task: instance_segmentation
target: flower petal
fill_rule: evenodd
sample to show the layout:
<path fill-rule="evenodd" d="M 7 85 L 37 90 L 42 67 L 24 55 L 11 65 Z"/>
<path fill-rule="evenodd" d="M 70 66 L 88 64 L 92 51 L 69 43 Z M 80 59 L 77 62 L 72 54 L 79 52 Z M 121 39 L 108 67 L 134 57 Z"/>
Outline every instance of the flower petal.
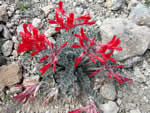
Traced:
<path fill-rule="evenodd" d="M 91 77 L 95 75 L 102 70 L 104 69 L 102 68 L 99 69 L 92 73 L 89 77 Z"/>
<path fill-rule="evenodd" d="M 58 56 L 56 56 L 54 60 L 53 67 L 53 72 L 55 72 L 56 65 L 58 60 Z"/>
<path fill-rule="evenodd" d="M 49 67 L 50 69 L 51 63 L 51 62 L 41 68 L 40 71 L 41 71 L 41 75 L 42 75 L 46 72 Z"/>
<path fill-rule="evenodd" d="M 53 20 L 49 19 L 48 23 L 53 24 L 57 24 L 57 22 Z"/>
<path fill-rule="evenodd" d="M 67 45 L 68 41 L 67 41 L 64 43 L 58 48 L 57 53 L 59 53 L 61 49 L 65 47 Z"/>
<path fill-rule="evenodd" d="M 81 45 L 76 44 L 72 44 L 72 46 L 70 47 L 75 48 L 81 48 Z"/>
<path fill-rule="evenodd" d="M 44 60 L 48 59 L 49 57 L 49 55 L 47 55 L 43 57 L 40 59 L 40 63 L 41 62 Z"/>
<path fill-rule="evenodd" d="M 110 72 L 116 79 L 118 81 L 122 84 L 124 84 L 124 83 L 117 75 L 112 72 Z"/>

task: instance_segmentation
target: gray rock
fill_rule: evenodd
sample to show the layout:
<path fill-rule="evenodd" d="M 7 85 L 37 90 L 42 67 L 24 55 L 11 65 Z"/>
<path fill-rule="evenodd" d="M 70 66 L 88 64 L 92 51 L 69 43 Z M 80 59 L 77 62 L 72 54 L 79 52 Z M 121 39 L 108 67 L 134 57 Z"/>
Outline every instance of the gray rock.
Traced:
<path fill-rule="evenodd" d="M 22 18 L 21 17 L 19 14 L 18 14 L 17 14 L 13 16 L 13 18 L 16 22 L 17 21 Z"/>
<path fill-rule="evenodd" d="M 11 39 L 11 35 L 9 31 L 6 26 L 3 25 L 3 37 L 6 39 Z"/>
<path fill-rule="evenodd" d="M 33 8 L 33 13 L 35 13 L 31 16 L 35 17 L 40 16 L 41 20 L 42 19 L 46 16 L 45 15 L 43 10 L 39 8 L 35 8 L 34 10 Z"/>
<path fill-rule="evenodd" d="M 105 113 L 118 113 L 119 108 L 115 102 L 111 101 L 108 101 L 110 102 L 100 105 L 101 110 Z"/>
<path fill-rule="evenodd" d="M 16 14 L 20 14 L 20 10 L 16 10 L 15 14 L 16 12 Z"/>
<path fill-rule="evenodd" d="M 139 5 L 139 1 L 135 0 L 130 0 L 128 4 L 128 8 L 129 10 L 137 6 L 138 3 Z"/>
<path fill-rule="evenodd" d="M 45 113 L 50 113 L 50 111 L 46 111 Z"/>
<path fill-rule="evenodd" d="M 13 36 L 12 39 L 13 42 L 19 44 L 19 42 L 16 36 Z"/>
<path fill-rule="evenodd" d="M 9 40 L 5 42 L 4 43 L 2 46 L 2 52 L 4 56 L 9 56 L 11 54 L 13 46 L 13 42 L 10 40 Z"/>
<path fill-rule="evenodd" d="M 22 23 L 21 25 L 17 26 L 17 31 L 16 29 L 18 36 L 20 32 L 24 32 L 23 25 Z"/>
<path fill-rule="evenodd" d="M 9 21 L 8 20 L 8 17 L 6 7 L 0 6 L 0 21 L 5 22 Z"/>
<path fill-rule="evenodd" d="M 97 3 L 104 3 L 105 0 L 97 0 Z"/>
<path fill-rule="evenodd" d="M 22 91 L 22 87 L 16 87 L 14 86 L 10 88 L 7 93 L 8 95 L 13 94 L 20 93 Z"/>
<path fill-rule="evenodd" d="M 32 22 L 32 25 L 37 28 L 40 28 L 41 24 L 41 19 L 37 18 L 34 18 Z"/>
<path fill-rule="evenodd" d="M 15 7 L 13 6 L 12 6 L 8 9 L 12 12 L 16 11 L 15 10 Z"/>
<path fill-rule="evenodd" d="M 7 12 L 9 17 L 11 17 L 13 14 L 13 12 L 9 11 Z"/>
<path fill-rule="evenodd" d="M 135 109 L 137 110 L 131 110 L 130 113 L 141 113 L 139 109 Z"/>
<path fill-rule="evenodd" d="M 111 8 L 111 10 L 118 10 L 124 5 L 125 1 L 126 0 L 106 0 L 106 4 L 107 8 Z"/>
<path fill-rule="evenodd" d="M 19 110 L 17 110 L 16 113 L 23 113 Z"/>
<path fill-rule="evenodd" d="M 45 34 L 46 37 L 50 37 L 58 32 L 54 30 L 56 29 L 52 28 L 49 28 L 51 29 L 46 30 L 44 34 Z"/>
<path fill-rule="evenodd" d="M 0 24 L 0 31 L 1 33 L 3 29 L 3 25 L 1 24 Z"/>
<path fill-rule="evenodd" d="M 50 10 L 54 8 L 52 4 L 47 6 L 46 6 L 42 8 L 41 8 L 44 12 L 45 16 L 47 16 L 50 12 Z"/>
<path fill-rule="evenodd" d="M 0 56 L 0 66 L 5 65 L 7 62 L 6 58 L 2 56 Z"/>
<path fill-rule="evenodd" d="M 19 53 L 15 50 L 13 50 L 12 55 L 15 57 L 13 58 L 17 58 L 18 54 Z"/>
<path fill-rule="evenodd" d="M 96 21 L 96 24 L 99 26 L 103 25 L 102 24 L 102 22 L 103 21 L 100 20 Z"/>
<path fill-rule="evenodd" d="M 126 19 L 121 18 L 118 18 L 114 19 L 108 19 L 104 21 L 102 27 L 101 25 L 101 30 L 102 42 L 105 43 L 111 40 L 114 35 L 118 35 L 116 36 L 120 37 L 121 43 L 120 45 L 123 49 L 123 51 L 116 51 L 114 52 L 114 56 L 116 60 L 120 60 L 120 61 L 128 58 L 131 57 L 139 55 L 143 55 L 146 50 L 147 50 L 150 43 L 150 37 L 149 39 L 150 33 L 150 29 L 147 27 L 143 26 L 139 26 L 130 21 Z"/>
<path fill-rule="evenodd" d="M 150 27 L 150 9 L 143 5 L 144 4 L 139 3 L 136 7 L 132 8 L 131 12 L 129 16 L 129 18 L 130 20 L 138 25 L 141 25 L 144 26 L 142 25 Z"/>
<path fill-rule="evenodd" d="M 134 80 L 135 80 L 141 83 L 146 82 L 146 75 L 145 77 L 143 73 L 142 73 L 140 68 L 136 66 L 135 68 L 134 66 L 134 75 L 136 76 Z"/>
<path fill-rule="evenodd" d="M 109 100 L 115 100 L 116 96 L 116 92 L 115 88 L 113 84 L 106 84 L 102 86 L 100 92 L 103 97 Z"/>
<path fill-rule="evenodd" d="M 10 28 L 14 26 L 14 23 L 11 23 L 7 22 L 6 25 L 9 29 Z"/>
<path fill-rule="evenodd" d="M 134 72 L 133 72 L 135 76 L 134 80 L 138 81 L 140 83 L 146 82 L 144 83 L 146 83 L 150 80 L 146 79 L 149 77 L 150 73 L 150 66 L 147 61 L 144 60 L 142 66 L 140 67 L 136 66 L 133 68 Z"/>
<path fill-rule="evenodd" d="M 26 77 L 25 77 L 23 81 L 23 85 L 24 84 L 32 82 L 39 82 L 39 77 L 40 79 L 39 75 L 34 76 Z"/>
<path fill-rule="evenodd" d="M 49 37 L 48 40 L 54 44 L 56 44 L 56 42 L 53 37 Z"/>
<path fill-rule="evenodd" d="M 84 10 L 82 7 L 77 7 L 76 10 L 77 14 L 82 14 Z"/>

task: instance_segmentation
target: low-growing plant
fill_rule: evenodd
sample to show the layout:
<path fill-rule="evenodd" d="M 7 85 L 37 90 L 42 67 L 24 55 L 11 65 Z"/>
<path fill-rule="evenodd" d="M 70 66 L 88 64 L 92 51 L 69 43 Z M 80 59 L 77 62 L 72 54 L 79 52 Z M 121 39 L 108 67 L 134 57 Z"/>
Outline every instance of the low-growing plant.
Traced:
<path fill-rule="evenodd" d="M 20 1 L 18 2 L 17 3 L 16 8 L 22 11 L 26 10 L 27 9 L 32 7 L 32 5 L 31 1 Z"/>
<path fill-rule="evenodd" d="M 21 36 L 22 36 L 22 40 L 19 46 L 18 52 L 22 52 L 31 51 L 31 56 L 41 55 L 40 62 L 46 61 L 44 63 L 45 65 L 40 69 L 41 75 L 40 82 L 36 82 L 17 85 L 17 87 L 22 87 L 26 88 L 24 91 L 14 97 L 15 100 L 18 100 L 18 103 L 24 102 L 25 104 L 28 100 L 32 101 L 39 94 L 45 97 L 43 104 L 47 103 L 51 98 L 61 93 L 66 95 L 79 96 L 80 94 L 87 98 L 87 106 L 70 112 L 68 113 L 80 113 L 84 111 L 88 113 L 100 113 L 99 109 L 96 107 L 96 103 L 103 103 L 104 99 L 102 96 L 98 95 L 97 91 L 92 88 L 92 80 L 96 74 L 98 76 L 105 76 L 105 74 L 112 80 L 114 79 L 118 81 L 120 84 L 124 84 L 126 82 L 131 83 L 133 80 L 123 76 L 116 72 L 117 67 L 122 69 L 123 65 L 117 65 L 116 60 L 112 57 L 113 51 L 122 51 L 122 49 L 119 45 L 121 41 L 115 34 L 108 43 L 104 44 L 98 41 L 96 41 L 96 37 L 92 38 L 92 37 L 89 38 L 85 33 L 84 28 L 79 26 L 88 25 L 92 25 L 96 22 L 91 20 L 90 14 L 78 17 L 75 17 L 74 13 L 67 14 L 63 8 L 63 3 L 61 0 L 59 3 L 59 7 L 56 8 L 55 20 L 49 20 L 48 22 L 51 24 L 56 24 L 59 26 L 55 27 L 56 32 L 60 30 L 64 32 L 64 35 L 60 34 L 60 37 L 56 38 L 57 43 L 55 44 L 49 41 L 47 37 L 43 34 L 39 33 L 38 29 L 30 24 L 23 24 L 24 32 L 20 32 Z M 46 88 L 49 83 L 49 78 L 53 78 L 55 82 L 55 87 L 51 88 Z M 70 91 L 71 87 L 75 89 L 75 92 Z M 98 73 L 102 71 L 106 73 L 103 75 Z M 78 86 L 78 88 L 74 88 Z"/>

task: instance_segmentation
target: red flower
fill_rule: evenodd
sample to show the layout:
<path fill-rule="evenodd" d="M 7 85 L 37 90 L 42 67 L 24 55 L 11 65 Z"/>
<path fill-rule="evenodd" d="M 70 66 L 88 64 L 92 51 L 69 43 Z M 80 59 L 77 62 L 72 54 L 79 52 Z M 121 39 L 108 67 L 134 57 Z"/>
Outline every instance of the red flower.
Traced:
<path fill-rule="evenodd" d="M 31 56 L 33 56 L 39 52 L 40 52 L 44 49 L 46 48 L 45 42 L 45 38 L 46 38 L 44 34 L 39 34 L 37 29 L 30 24 L 28 24 L 29 29 L 30 31 L 28 31 L 27 26 L 26 24 L 23 24 L 24 33 L 22 32 L 19 33 L 22 35 L 22 41 L 19 45 L 18 53 L 19 52 L 23 52 L 33 50 L 35 51 L 31 53 Z M 31 34 L 30 30 L 31 31 L 33 32 Z"/>
<path fill-rule="evenodd" d="M 24 104 L 30 99 L 31 103 L 32 101 L 37 94 L 38 91 L 40 87 L 40 83 L 28 83 L 26 84 L 18 85 L 15 87 L 25 87 L 26 88 L 25 91 L 22 92 L 16 96 L 12 97 L 16 100 L 18 100 L 18 104 L 20 104 L 23 100 Z"/>
<path fill-rule="evenodd" d="M 123 49 L 121 47 L 117 47 L 120 43 L 121 42 L 119 38 L 116 39 L 117 36 L 115 34 L 112 39 L 112 40 L 107 43 L 108 45 L 108 49 L 111 49 L 121 51 Z"/>
<path fill-rule="evenodd" d="M 97 48 L 96 46 L 97 50 L 97 54 L 98 52 L 103 58 L 104 62 L 108 61 L 106 60 L 108 59 L 113 62 L 116 63 L 116 60 L 110 56 L 113 54 L 114 50 L 115 50 L 121 51 L 122 49 L 123 48 L 117 46 L 120 44 L 120 40 L 118 37 L 116 40 L 116 37 L 118 36 L 114 35 L 111 41 L 110 41 L 106 44 L 98 44 Z M 108 50 L 110 50 L 110 52 L 105 54 L 105 52 Z"/>
<path fill-rule="evenodd" d="M 47 40 L 46 41 L 47 45 L 48 43 L 48 47 L 49 45 L 51 50 L 49 51 L 52 52 L 48 55 L 47 55 L 40 59 L 41 63 L 43 60 L 49 59 L 47 58 L 50 58 L 50 62 L 41 68 L 40 71 L 42 72 L 41 74 L 42 76 L 51 65 L 52 63 L 53 65 L 53 72 L 55 72 L 55 68 L 58 60 L 58 54 L 62 48 L 63 48 L 67 45 L 68 41 L 67 41 L 58 48 L 57 47 L 56 43 L 55 45 Z"/>
<path fill-rule="evenodd" d="M 81 25 L 91 25 L 96 23 L 93 21 L 89 22 L 89 21 L 91 18 L 89 14 L 87 15 L 81 16 L 76 18 L 74 17 L 74 13 L 70 13 L 69 15 L 66 14 L 63 8 L 63 3 L 61 0 L 59 3 L 59 7 L 56 8 L 56 14 L 55 16 L 56 20 L 49 20 L 49 23 L 52 24 L 57 24 L 60 26 L 56 27 L 55 28 L 56 31 L 63 29 L 65 29 L 65 31 L 67 31 L 73 27 Z M 59 17 L 58 11 L 60 13 L 62 13 L 60 14 L 66 18 L 66 22 L 65 23 L 63 17 Z M 75 20 L 82 20 L 82 22 L 80 23 L 75 23 L 74 25 Z"/>
<path fill-rule="evenodd" d="M 76 109 L 76 110 L 68 112 L 69 113 L 82 113 L 81 109 Z"/>
<path fill-rule="evenodd" d="M 97 111 L 97 106 L 96 108 L 95 104 L 89 104 L 91 105 L 87 105 L 87 106 L 73 111 L 67 113 L 82 113 L 82 111 L 86 111 L 86 113 L 101 113 Z"/>
<path fill-rule="evenodd" d="M 81 32 L 80 30 L 81 35 L 75 34 L 75 36 L 79 38 L 79 40 L 80 44 L 74 44 L 73 43 L 72 48 L 82 48 L 83 50 L 83 51 L 80 56 L 81 57 L 79 57 L 75 59 L 76 61 L 75 66 L 76 68 L 79 63 L 80 63 L 84 56 L 90 57 L 89 58 L 92 62 L 96 63 L 96 60 L 93 58 L 95 58 L 101 62 L 103 62 L 103 60 L 98 56 L 94 54 L 96 53 L 92 53 L 95 51 L 96 42 L 95 41 L 95 36 L 93 39 L 89 39 L 84 33 L 83 28 L 81 28 Z"/>
<path fill-rule="evenodd" d="M 125 66 L 123 65 L 112 65 L 102 64 L 101 68 L 98 69 L 89 76 L 91 77 L 95 75 L 102 70 L 104 70 L 106 74 L 107 74 L 110 79 L 114 79 L 111 77 L 114 76 L 116 80 L 120 82 L 122 85 L 124 82 L 128 82 L 133 80 L 125 77 L 124 77 L 117 73 L 114 73 L 113 70 L 115 68 L 120 68 Z"/>
<path fill-rule="evenodd" d="M 133 80 L 129 78 L 123 76 L 118 73 L 115 74 L 123 81 L 129 83 L 127 84 L 132 84 L 133 82 Z"/>
<path fill-rule="evenodd" d="M 56 8 L 57 11 L 61 13 L 61 14 L 65 16 L 65 12 L 63 8 L 63 2 L 61 0 L 59 3 L 59 7 Z"/>

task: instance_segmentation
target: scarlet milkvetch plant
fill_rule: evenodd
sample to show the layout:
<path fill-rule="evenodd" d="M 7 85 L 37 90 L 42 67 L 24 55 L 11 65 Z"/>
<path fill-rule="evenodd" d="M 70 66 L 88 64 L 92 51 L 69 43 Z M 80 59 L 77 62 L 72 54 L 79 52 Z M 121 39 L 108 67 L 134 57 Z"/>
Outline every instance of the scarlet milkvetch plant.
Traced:
<path fill-rule="evenodd" d="M 88 67 L 88 70 L 92 70 L 92 73 L 87 76 L 92 77 L 97 74 L 101 71 L 103 70 L 108 76 L 111 79 L 115 78 L 119 83 L 123 84 L 127 81 L 130 85 L 132 83 L 132 79 L 125 77 L 114 71 L 114 69 L 123 67 L 123 65 L 112 65 L 107 62 L 110 61 L 116 64 L 116 60 L 112 57 L 112 54 L 116 51 L 122 51 L 122 49 L 119 45 L 121 42 L 119 37 L 118 39 L 116 35 L 112 36 L 114 37 L 108 43 L 104 44 L 96 41 L 96 37 L 90 38 L 84 33 L 84 30 L 82 26 L 80 29 L 80 34 L 75 33 L 73 38 L 78 38 L 79 42 L 78 44 L 73 43 L 70 48 L 74 48 L 78 49 L 78 48 L 82 51 L 79 57 L 76 57 L 75 60 L 74 68 L 72 69 L 69 70 L 69 75 L 71 70 L 72 74 L 72 76 L 73 76 L 75 72 L 73 72 L 78 70 L 79 69 L 74 69 L 80 67 L 80 65 L 85 58 L 87 58 L 95 64 L 100 62 L 101 66 L 99 67 Z M 69 41 L 69 36 L 67 41 L 63 42 L 63 44 L 58 47 L 57 45 L 50 42 L 46 36 L 38 31 L 38 29 L 30 24 L 23 24 L 23 26 L 24 32 L 20 32 L 22 39 L 21 44 L 20 42 L 18 52 L 22 52 L 31 51 L 31 56 L 33 56 L 43 51 L 47 51 L 50 52 L 41 58 L 40 57 L 40 62 L 45 61 L 43 60 L 48 60 L 49 62 L 40 69 L 41 75 L 43 75 L 53 64 L 53 71 L 54 73 L 58 62 L 60 51 L 64 48 L 65 48 Z M 74 13 L 69 13 L 71 14 L 67 15 L 63 8 L 63 3 L 61 0 L 59 3 L 59 7 L 56 8 L 56 11 L 55 20 L 49 20 L 48 22 L 51 24 L 56 24 L 60 26 L 55 27 L 56 32 L 57 31 L 63 29 L 64 29 L 66 33 L 68 30 L 80 25 L 91 25 L 95 23 L 94 21 L 90 21 L 91 18 L 89 14 L 87 15 L 82 16 L 78 17 L 74 17 Z M 38 82 L 40 83 L 33 83 L 27 84 L 17 85 L 17 87 L 25 87 L 26 89 L 22 92 L 14 97 L 15 100 L 18 100 L 18 103 L 24 102 L 25 104 L 28 100 L 32 101 L 38 93 L 40 89 L 42 82 Z M 46 98 L 44 100 L 43 104 L 47 103 L 50 99 L 52 97 L 58 93 L 61 88 L 61 84 L 57 84 L 55 88 L 47 90 L 45 93 L 46 94 Z M 80 112 L 85 111 L 88 113 L 99 113 L 97 110 L 96 106 L 94 104 L 90 104 L 85 107 L 69 112 L 70 113 L 82 113 Z M 68 77 L 70 79 L 73 77 Z M 80 80 L 78 79 L 73 79 L 76 80 Z M 80 75 L 81 76 L 76 76 L 78 77 L 82 76 Z M 71 82 L 68 83 L 72 83 L 72 80 Z M 72 67 L 67 68 L 68 69 Z M 59 59 L 62 60 L 64 59 Z"/>

